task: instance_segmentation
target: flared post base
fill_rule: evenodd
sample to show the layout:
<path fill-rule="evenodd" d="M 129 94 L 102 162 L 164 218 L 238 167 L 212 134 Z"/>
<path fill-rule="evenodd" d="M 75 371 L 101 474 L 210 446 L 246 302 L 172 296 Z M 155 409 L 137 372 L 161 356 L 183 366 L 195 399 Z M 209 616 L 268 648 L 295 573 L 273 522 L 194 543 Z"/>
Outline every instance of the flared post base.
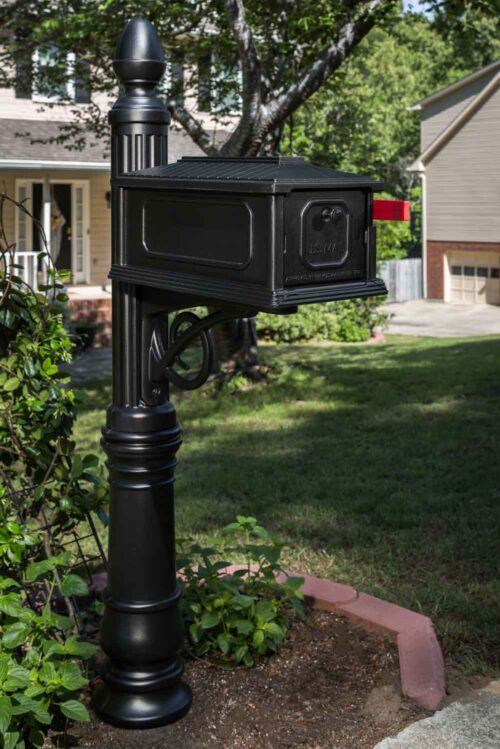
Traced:
<path fill-rule="evenodd" d="M 181 681 L 170 687 L 153 692 L 137 693 L 129 693 L 112 689 L 104 681 L 96 690 L 93 697 L 92 705 L 97 715 L 106 722 L 116 726 L 128 729 L 142 729 L 158 727 L 172 723 L 181 718 L 188 712 L 192 699 L 191 688 Z"/>

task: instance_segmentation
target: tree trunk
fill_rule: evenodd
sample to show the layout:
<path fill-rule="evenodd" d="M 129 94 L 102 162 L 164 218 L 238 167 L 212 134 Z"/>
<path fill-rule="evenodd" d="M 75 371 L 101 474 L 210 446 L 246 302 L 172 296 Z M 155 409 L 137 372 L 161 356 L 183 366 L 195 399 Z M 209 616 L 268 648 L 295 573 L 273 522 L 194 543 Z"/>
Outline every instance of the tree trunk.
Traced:
<path fill-rule="evenodd" d="M 258 342 L 256 328 L 256 317 L 242 318 L 221 324 L 214 329 L 215 349 L 215 373 L 219 374 L 226 378 L 230 378 L 241 372 L 250 379 L 257 381 L 263 377 L 265 373 L 264 368 L 259 365 L 258 350 Z"/>

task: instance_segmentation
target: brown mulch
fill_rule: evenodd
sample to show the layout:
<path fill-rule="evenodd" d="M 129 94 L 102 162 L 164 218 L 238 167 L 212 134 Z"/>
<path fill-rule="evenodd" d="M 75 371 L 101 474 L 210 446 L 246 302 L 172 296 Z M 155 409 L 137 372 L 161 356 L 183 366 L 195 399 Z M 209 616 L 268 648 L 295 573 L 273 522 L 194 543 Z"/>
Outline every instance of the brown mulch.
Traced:
<path fill-rule="evenodd" d="M 289 639 L 278 654 L 264 660 L 255 669 L 228 671 L 212 668 L 201 662 L 189 662 L 186 668 L 186 678 L 193 690 L 193 706 L 189 714 L 178 723 L 161 728 L 142 731 L 123 731 L 95 721 L 79 729 L 78 746 L 84 748 L 159 749 L 283 749 L 302 747 L 309 749 L 370 749 L 383 738 L 398 732 L 407 724 L 422 717 L 425 713 L 403 697 L 400 690 L 398 654 L 393 641 L 355 626 L 336 614 L 324 612 L 312 612 L 306 621 L 295 626 Z"/>

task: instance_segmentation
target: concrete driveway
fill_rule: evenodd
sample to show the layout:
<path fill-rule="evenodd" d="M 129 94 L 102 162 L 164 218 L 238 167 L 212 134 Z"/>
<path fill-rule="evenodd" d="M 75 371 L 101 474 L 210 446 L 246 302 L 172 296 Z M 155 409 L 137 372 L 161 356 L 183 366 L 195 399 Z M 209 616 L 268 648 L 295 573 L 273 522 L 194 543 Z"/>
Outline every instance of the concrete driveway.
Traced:
<path fill-rule="evenodd" d="M 464 337 L 500 334 L 500 307 L 489 305 L 460 305 L 420 300 L 401 303 L 394 303 L 386 304 L 383 308 L 391 314 L 387 333 L 433 337 Z"/>

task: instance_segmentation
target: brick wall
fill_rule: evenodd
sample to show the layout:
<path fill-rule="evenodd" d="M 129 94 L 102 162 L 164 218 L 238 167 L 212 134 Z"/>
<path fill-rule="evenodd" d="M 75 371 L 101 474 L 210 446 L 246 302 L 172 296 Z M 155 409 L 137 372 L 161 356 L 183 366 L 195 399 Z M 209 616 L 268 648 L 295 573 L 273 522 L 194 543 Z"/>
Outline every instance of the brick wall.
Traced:
<path fill-rule="evenodd" d="M 77 326 L 79 322 L 96 324 L 96 333 L 93 345 L 97 347 L 107 346 L 111 345 L 111 298 L 107 299 L 70 300 L 69 304 L 72 324 Z"/>
<path fill-rule="evenodd" d="M 452 251 L 457 252 L 470 252 L 475 254 L 485 252 L 500 252 L 500 243 L 480 242 L 458 242 L 428 241 L 426 250 L 427 270 L 427 298 L 431 299 L 444 300 L 444 274 L 445 254 Z"/>

